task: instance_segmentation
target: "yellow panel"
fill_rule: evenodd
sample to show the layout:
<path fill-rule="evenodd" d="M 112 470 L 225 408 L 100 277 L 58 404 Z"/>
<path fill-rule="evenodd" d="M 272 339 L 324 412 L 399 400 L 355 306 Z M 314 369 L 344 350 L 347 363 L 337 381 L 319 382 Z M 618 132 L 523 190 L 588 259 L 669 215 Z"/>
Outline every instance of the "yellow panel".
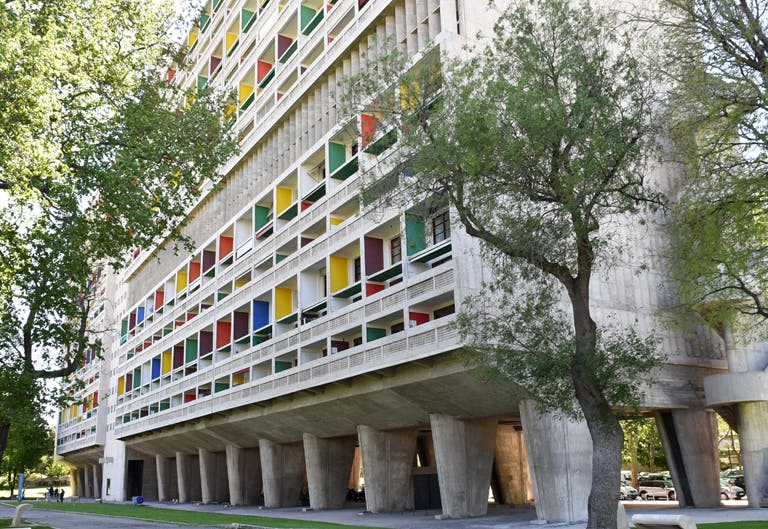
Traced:
<path fill-rule="evenodd" d="M 251 85 L 240 83 L 239 88 L 240 88 L 239 101 L 241 107 L 249 97 L 250 97 L 254 90 L 254 87 Z"/>
<path fill-rule="evenodd" d="M 330 287 L 332 293 L 339 291 L 349 285 L 348 262 L 346 258 L 335 256 L 330 256 Z"/>
<path fill-rule="evenodd" d="M 238 374 L 236 375 L 232 375 L 232 384 L 235 385 L 240 385 L 244 383 L 244 374 Z"/>
<path fill-rule="evenodd" d="M 342 223 L 345 219 L 333 217 L 331 217 L 330 220 L 331 225 L 338 225 Z"/>
<path fill-rule="evenodd" d="M 125 389 L 125 380 L 124 376 L 120 376 L 118 380 L 118 396 L 122 395 L 124 393 Z"/>
<path fill-rule="evenodd" d="M 293 191 L 291 188 L 281 187 L 276 187 L 276 211 L 279 216 L 282 212 L 286 209 L 293 203 Z"/>
<path fill-rule="evenodd" d="M 187 285 L 187 271 L 178 271 L 176 279 L 176 292 L 178 293 L 185 289 Z"/>
<path fill-rule="evenodd" d="M 239 35 L 235 33 L 226 32 L 226 51 L 229 52 L 237 41 L 239 37 Z"/>
<path fill-rule="evenodd" d="M 191 49 L 194 46 L 197 41 L 198 37 L 198 33 L 190 33 L 188 39 L 188 45 Z"/>
<path fill-rule="evenodd" d="M 172 352 L 169 350 L 162 353 L 161 368 L 161 373 L 164 374 L 169 373 L 172 369 Z"/>
<path fill-rule="evenodd" d="M 275 290 L 275 318 L 280 319 L 292 313 L 293 311 L 293 293 L 291 289 L 277 287 Z"/>

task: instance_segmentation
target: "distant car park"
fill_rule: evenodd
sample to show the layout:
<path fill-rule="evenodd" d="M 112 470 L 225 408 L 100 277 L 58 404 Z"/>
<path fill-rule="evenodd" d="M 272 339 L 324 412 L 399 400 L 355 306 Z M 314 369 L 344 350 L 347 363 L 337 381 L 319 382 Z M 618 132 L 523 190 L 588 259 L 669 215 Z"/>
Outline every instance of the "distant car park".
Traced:
<path fill-rule="evenodd" d="M 663 479 L 656 479 L 654 480 L 642 480 L 638 482 L 638 486 L 639 496 L 644 500 L 654 500 L 658 499 L 667 500 L 676 500 L 676 493 L 672 481 Z"/>
<path fill-rule="evenodd" d="M 742 499 L 746 494 L 743 488 L 735 485 L 730 484 L 726 479 L 721 480 L 721 498 L 724 500 L 738 499 Z"/>
<path fill-rule="evenodd" d="M 637 498 L 639 494 L 636 489 L 622 482 L 620 485 L 620 500 L 633 500 Z"/>

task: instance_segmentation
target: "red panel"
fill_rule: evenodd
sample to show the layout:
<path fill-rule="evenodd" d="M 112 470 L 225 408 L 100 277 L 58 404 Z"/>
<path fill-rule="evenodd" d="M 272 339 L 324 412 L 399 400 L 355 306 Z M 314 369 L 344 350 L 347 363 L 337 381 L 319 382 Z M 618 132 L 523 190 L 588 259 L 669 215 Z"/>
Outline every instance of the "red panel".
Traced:
<path fill-rule="evenodd" d="M 239 339 L 247 335 L 249 332 L 248 324 L 250 317 L 249 313 L 245 312 L 234 312 L 233 316 L 234 322 L 234 335 L 235 339 Z"/>
<path fill-rule="evenodd" d="M 215 265 L 216 257 L 215 251 L 208 250 L 204 250 L 202 259 L 203 263 L 203 270 L 206 271 Z"/>
<path fill-rule="evenodd" d="M 301 211 L 303 211 L 310 207 L 313 203 L 314 202 L 301 202 Z"/>
<path fill-rule="evenodd" d="M 218 321 L 216 324 L 216 347 L 219 348 L 223 347 L 227 345 L 231 342 L 231 322 L 227 321 Z"/>
<path fill-rule="evenodd" d="M 168 82 L 171 82 L 175 76 L 176 74 L 176 70 L 174 69 L 170 69 L 168 72 Z"/>
<path fill-rule="evenodd" d="M 289 37 L 282 35 L 277 35 L 277 47 L 278 45 L 277 56 L 282 57 L 286 50 L 293 44 L 293 40 Z"/>
<path fill-rule="evenodd" d="M 366 236 L 364 239 L 365 259 L 365 275 L 370 275 L 383 269 L 384 264 L 383 255 L 383 240 L 376 238 Z"/>
<path fill-rule="evenodd" d="M 193 392 L 189 393 L 185 393 L 184 396 L 184 401 L 185 403 L 190 402 L 195 400 L 196 396 L 197 395 Z"/>
<path fill-rule="evenodd" d="M 158 290 L 156 291 L 155 300 L 155 310 L 159 309 L 163 306 L 164 302 L 164 291 L 162 290 Z"/>
<path fill-rule="evenodd" d="M 205 356 L 213 350 L 213 332 L 209 331 L 200 331 L 200 351 L 199 353 L 201 357 Z"/>
<path fill-rule="evenodd" d="M 210 71 L 209 69 L 210 74 L 213 74 L 221 62 L 221 57 L 211 56 L 210 61 Z"/>
<path fill-rule="evenodd" d="M 99 396 L 98 391 L 96 391 L 94 392 L 93 401 L 93 405 L 94 407 L 98 405 L 98 398 Z"/>
<path fill-rule="evenodd" d="M 430 318 L 429 314 L 410 311 L 409 314 L 409 322 L 410 326 L 415 326 L 423 324 L 429 322 Z"/>
<path fill-rule="evenodd" d="M 220 236 L 219 241 L 219 253 L 220 259 L 228 256 L 232 252 L 233 248 L 233 237 L 224 236 Z"/>
<path fill-rule="evenodd" d="M 179 344 L 174 346 L 173 351 L 173 369 L 177 368 L 183 365 L 184 361 L 184 348 L 183 344 Z"/>
<path fill-rule="evenodd" d="M 370 296 L 385 289 L 385 285 L 383 285 L 372 283 L 366 283 L 366 296 Z"/>
<path fill-rule="evenodd" d="M 375 117 L 368 114 L 362 114 L 361 119 L 362 147 L 364 148 L 371 143 L 376 133 L 377 128 L 379 120 Z"/>
<path fill-rule="evenodd" d="M 201 270 L 201 266 L 199 262 L 193 261 L 189 263 L 189 275 L 188 279 L 189 283 L 193 282 L 200 277 Z"/>
<path fill-rule="evenodd" d="M 272 70 L 273 64 L 263 61 L 259 60 L 257 63 L 257 82 L 261 82 L 267 74 Z"/>

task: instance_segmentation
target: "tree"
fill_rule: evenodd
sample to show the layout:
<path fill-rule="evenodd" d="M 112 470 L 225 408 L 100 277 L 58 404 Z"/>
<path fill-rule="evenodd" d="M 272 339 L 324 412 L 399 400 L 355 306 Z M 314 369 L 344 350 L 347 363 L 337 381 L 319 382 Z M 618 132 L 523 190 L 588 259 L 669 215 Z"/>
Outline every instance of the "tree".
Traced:
<path fill-rule="evenodd" d="M 2 369 L 30 379 L 67 377 L 79 367 L 87 351 L 100 355 L 103 334 L 111 330 L 109 324 L 96 325 L 92 318 L 103 309 L 102 282 L 108 266 L 123 267 L 134 248 L 163 244 L 179 246 L 180 220 L 209 184 L 218 181 L 217 169 L 237 147 L 224 121 L 228 106 L 221 95 L 209 89 L 187 94 L 164 78 L 174 59 L 182 59 L 170 43 L 175 24 L 161 1 L 115 0 L 36 2 L 29 0 L 6 0 L 0 7 L 0 184 L 4 190 L 0 208 L 0 353 Z M 13 415 L 0 414 L 0 456 L 4 449 Z"/>
<path fill-rule="evenodd" d="M 658 467 L 666 468 L 666 460 L 660 436 L 654 418 L 637 418 L 629 420 L 622 421 L 625 439 L 622 455 L 624 462 L 629 464 L 632 476 L 632 486 L 637 487 L 638 466 L 643 464 L 651 473 Z"/>
<path fill-rule="evenodd" d="M 593 441 L 592 489 L 589 498 L 589 528 L 615 527 L 619 490 L 608 476 L 620 476 L 623 435 L 614 407 L 637 405 L 636 381 L 659 362 L 653 337 L 645 337 L 618 324 L 597 324 L 593 317 L 589 286 L 597 266 L 608 266 L 620 243 L 614 241 L 617 223 L 630 230 L 644 206 L 660 204 L 660 197 L 646 183 L 644 161 L 652 140 L 653 88 L 629 38 L 632 28 L 620 25 L 615 17 L 584 4 L 574 8 L 565 0 L 520 1 L 502 13 L 495 27 L 493 41 L 479 50 L 468 50 L 465 58 L 453 59 L 430 53 L 412 68 L 398 49 L 388 52 L 383 44 L 365 73 L 350 80 L 346 101 L 366 101 L 355 110 L 378 119 L 378 132 L 363 128 L 363 144 L 375 142 L 381 134 L 399 134 L 397 149 L 383 156 L 378 169 L 369 169 L 365 203 L 388 197 L 412 205 L 415 197 L 425 197 L 432 211 L 449 204 L 468 234 L 478 239 L 494 272 L 494 284 L 479 295 L 464 301 L 459 321 L 461 332 L 486 365 L 525 390 L 545 408 L 585 418 Z"/>
<path fill-rule="evenodd" d="M 689 176 L 683 185 L 676 213 L 680 228 L 679 232 L 677 279 L 685 301 L 690 305 L 699 306 L 715 324 L 729 319 L 735 314 L 759 317 L 743 320 L 763 324 L 768 315 L 765 294 L 768 278 L 766 225 L 768 221 L 768 204 L 765 192 L 768 173 L 768 18 L 764 3 L 758 0 L 731 2 L 724 0 L 666 0 L 666 9 L 656 22 L 669 30 L 668 61 L 667 65 L 675 112 L 671 121 L 678 126 L 673 131 Z"/>
<path fill-rule="evenodd" d="M 37 466 L 44 455 L 48 452 L 51 440 L 48 434 L 48 429 L 42 415 L 39 403 L 27 401 L 24 406 L 19 406 L 13 419 L 7 446 L 4 452 L 0 466 L 0 471 L 6 479 L 6 483 L 12 497 L 17 486 L 20 473 L 30 470 Z"/>

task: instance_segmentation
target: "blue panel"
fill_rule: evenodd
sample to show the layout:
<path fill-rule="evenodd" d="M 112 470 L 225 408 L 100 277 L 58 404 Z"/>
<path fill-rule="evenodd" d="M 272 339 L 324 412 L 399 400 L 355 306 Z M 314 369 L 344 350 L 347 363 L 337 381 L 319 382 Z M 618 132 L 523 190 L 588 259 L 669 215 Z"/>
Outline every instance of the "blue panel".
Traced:
<path fill-rule="evenodd" d="M 138 307 L 137 312 L 137 324 L 141 323 L 144 319 L 144 307 Z"/>
<path fill-rule="evenodd" d="M 152 359 L 151 370 L 151 379 L 156 379 L 160 377 L 161 363 L 161 362 L 160 358 L 154 358 Z"/>
<path fill-rule="evenodd" d="M 253 302 L 253 330 L 256 330 L 269 324 L 269 303 L 265 301 L 255 300 Z"/>

